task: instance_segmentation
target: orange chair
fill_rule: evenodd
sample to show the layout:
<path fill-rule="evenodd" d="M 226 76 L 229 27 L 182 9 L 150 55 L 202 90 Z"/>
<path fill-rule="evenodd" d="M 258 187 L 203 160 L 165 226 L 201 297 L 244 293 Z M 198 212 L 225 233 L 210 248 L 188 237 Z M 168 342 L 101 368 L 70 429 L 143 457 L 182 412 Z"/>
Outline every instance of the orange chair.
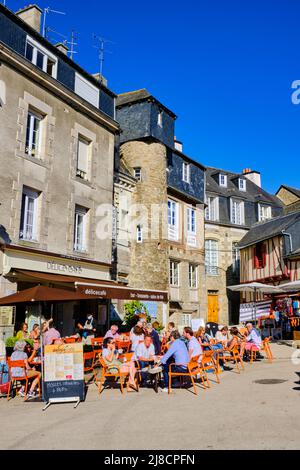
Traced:
<path fill-rule="evenodd" d="M 121 392 L 123 395 L 123 388 L 126 380 L 129 376 L 129 372 L 121 372 L 120 367 L 116 365 L 111 366 L 118 371 L 113 373 L 109 371 L 108 365 L 107 365 L 102 357 L 100 357 L 100 363 L 102 367 L 101 371 L 101 375 L 99 381 L 97 378 L 99 394 L 101 394 L 104 388 L 105 379 L 108 378 L 115 379 L 113 380 L 119 379 Z M 127 382 L 127 391 L 129 387 L 128 384 L 128 380 Z"/>
<path fill-rule="evenodd" d="M 200 355 L 193 357 L 187 365 L 187 370 L 186 372 L 180 371 L 182 372 L 173 372 L 171 367 L 181 365 L 173 363 L 169 365 L 169 373 L 168 371 L 169 381 L 168 392 L 170 395 L 171 391 L 172 379 L 174 377 L 189 377 L 191 380 L 193 386 L 194 392 L 197 396 L 197 392 L 194 377 L 198 375 L 199 374 L 203 384 L 205 390 L 206 388 L 205 382 L 206 380 L 203 374 L 203 371 L 200 366 L 198 361 L 200 357 Z"/>
<path fill-rule="evenodd" d="M 96 373 L 94 369 L 94 351 L 90 352 L 87 352 L 83 353 L 84 367 L 84 373 L 87 373 L 92 372 L 93 374 L 93 379 L 95 382 L 96 378 Z"/>
<path fill-rule="evenodd" d="M 234 362 L 236 366 L 238 372 L 240 375 L 240 365 L 242 370 L 245 370 L 243 361 L 241 357 L 238 349 L 237 346 L 236 346 L 231 349 L 225 349 L 223 352 L 219 353 L 219 359 L 222 359 L 225 363 L 228 362 Z M 225 354 L 229 352 L 229 355 Z"/>
<path fill-rule="evenodd" d="M 96 346 L 101 346 L 103 345 L 104 337 L 98 337 L 94 338 L 91 338 L 91 344 L 93 347 Z"/>
<path fill-rule="evenodd" d="M 265 352 L 269 362 L 272 362 L 274 358 L 270 347 L 270 343 L 271 337 L 267 337 L 269 338 L 265 338 L 262 343 L 262 347 L 261 350 Z"/>
<path fill-rule="evenodd" d="M 65 342 L 63 343 L 70 344 L 75 343 L 77 341 L 76 338 L 75 338 L 69 337 L 71 338 L 63 338 L 61 339 Z"/>
<path fill-rule="evenodd" d="M 16 387 L 18 382 L 25 382 L 25 391 L 24 402 L 27 398 L 27 392 L 29 380 L 34 379 L 40 375 L 38 373 L 30 375 L 30 377 L 28 377 L 27 372 L 26 365 L 24 360 L 21 360 L 11 361 L 8 357 L 7 362 L 8 362 L 9 374 L 10 379 L 8 392 L 7 396 L 7 400 L 11 399 L 10 398 L 11 388 L 15 383 Z M 21 377 L 14 377 L 12 374 L 11 369 L 16 367 L 21 368 L 23 369 L 24 373 L 25 374 Z M 38 393 L 39 399 L 41 395 L 41 391 L 40 380 L 39 378 L 38 385 Z"/>
<path fill-rule="evenodd" d="M 215 359 L 214 358 L 214 351 L 212 350 L 205 350 L 207 351 L 203 351 L 203 354 L 201 360 L 201 367 L 206 381 L 209 387 L 211 386 L 209 381 L 208 379 L 207 372 L 209 371 L 213 371 L 216 376 L 216 379 L 219 384 L 220 382 L 218 371 L 218 364 L 217 364 Z"/>
<path fill-rule="evenodd" d="M 131 341 L 124 341 L 118 340 L 117 339 L 116 344 L 117 349 L 121 349 L 125 351 L 127 353 L 128 353 L 131 345 Z"/>

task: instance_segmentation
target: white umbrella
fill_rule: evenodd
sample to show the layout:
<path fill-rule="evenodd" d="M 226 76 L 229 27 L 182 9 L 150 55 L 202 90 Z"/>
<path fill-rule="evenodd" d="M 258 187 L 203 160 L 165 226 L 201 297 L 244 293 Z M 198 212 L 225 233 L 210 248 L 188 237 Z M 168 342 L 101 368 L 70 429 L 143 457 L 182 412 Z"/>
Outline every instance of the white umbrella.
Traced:
<path fill-rule="evenodd" d="M 284 284 L 283 283 L 280 287 L 282 291 L 286 292 L 299 291 L 300 289 L 300 280 L 295 281 L 291 282 Z"/>
<path fill-rule="evenodd" d="M 251 282 L 253 283 L 238 284 L 240 285 L 231 286 L 227 287 L 229 290 L 237 292 L 253 292 L 254 294 L 254 319 L 256 323 L 257 304 L 256 306 L 257 298 L 257 292 L 269 294 L 274 293 L 274 294 L 282 291 L 282 288 L 278 289 L 277 287 L 268 285 L 266 284 L 255 282 Z"/>

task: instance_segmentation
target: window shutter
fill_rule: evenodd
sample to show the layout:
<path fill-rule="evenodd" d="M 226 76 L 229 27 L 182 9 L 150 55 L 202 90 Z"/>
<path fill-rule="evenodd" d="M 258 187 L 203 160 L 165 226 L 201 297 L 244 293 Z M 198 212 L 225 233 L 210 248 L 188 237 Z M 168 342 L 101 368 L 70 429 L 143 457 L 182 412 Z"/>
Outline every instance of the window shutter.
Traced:
<path fill-rule="evenodd" d="M 262 246 L 262 267 L 263 269 L 266 265 L 266 246 L 265 242 Z"/>
<path fill-rule="evenodd" d="M 79 139 L 78 142 L 78 152 L 77 169 L 83 172 L 87 173 L 88 171 L 88 143 L 81 139 Z"/>
<path fill-rule="evenodd" d="M 254 269 L 258 269 L 259 265 L 259 263 L 257 255 L 256 247 L 254 247 L 253 250 L 253 265 Z"/>

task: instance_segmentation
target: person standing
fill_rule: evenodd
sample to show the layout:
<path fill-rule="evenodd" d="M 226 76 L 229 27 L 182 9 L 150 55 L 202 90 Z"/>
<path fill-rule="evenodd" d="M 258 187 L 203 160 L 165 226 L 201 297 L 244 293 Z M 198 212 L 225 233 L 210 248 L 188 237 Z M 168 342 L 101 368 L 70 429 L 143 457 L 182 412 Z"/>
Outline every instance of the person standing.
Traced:
<path fill-rule="evenodd" d="M 150 323 L 148 323 L 146 327 L 147 334 L 150 335 L 155 351 L 155 355 L 160 355 L 161 353 L 161 346 L 160 342 L 159 335 L 155 329 L 154 329 L 152 324 Z"/>

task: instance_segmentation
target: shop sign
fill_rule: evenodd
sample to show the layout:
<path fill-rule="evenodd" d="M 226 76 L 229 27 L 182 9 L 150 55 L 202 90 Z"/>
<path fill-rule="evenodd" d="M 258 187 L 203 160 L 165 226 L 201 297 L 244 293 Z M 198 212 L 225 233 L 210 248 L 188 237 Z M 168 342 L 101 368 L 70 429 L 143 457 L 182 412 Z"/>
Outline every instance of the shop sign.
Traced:
<path fill-rule="evenodd" d="M 48 261 L 47 264 L 47 269 L 53 271 L 57 271 L 61 273 L 76 274 L 81 274 L 82 272 L 82 267 L 79 265 L 74 265 L 70 264 L 60 263 L 53 261 Z"/>
<path fill-rule="evenodd" d="M 105 287 L 99 286 L 99 288 L 92 288 L 78 285 L 78 291 L 88 296 L 94 296 L 99 298 L 108 299 L 138 300 L 143 301 L 155 301 L 168 302 L 168 296 L 167 292 L 144 291 L 136 289 L 131 289 L 119 287 Z"/>

